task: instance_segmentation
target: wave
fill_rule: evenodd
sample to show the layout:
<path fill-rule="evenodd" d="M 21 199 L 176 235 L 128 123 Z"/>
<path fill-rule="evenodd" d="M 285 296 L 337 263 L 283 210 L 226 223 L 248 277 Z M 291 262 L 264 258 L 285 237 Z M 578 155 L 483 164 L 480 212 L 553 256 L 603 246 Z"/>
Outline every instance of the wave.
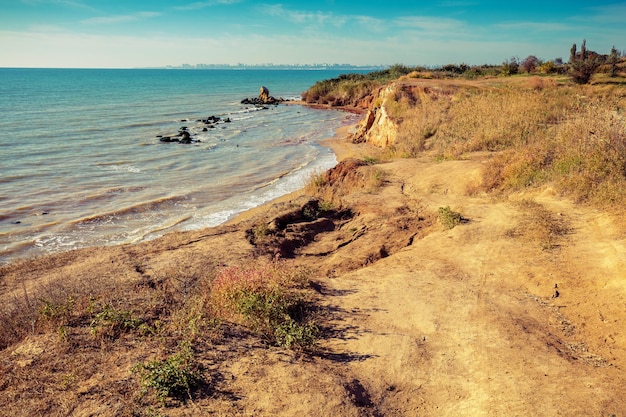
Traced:
<path fill-rule="evenodd" d="M 146 202 L 142 202 L 119 209 L 103 213 L 99 213 L 92 216 L 85 217 L 71 221 L 68 224 L 77 226 L 98 223 L 105 223 L 128 216 L 132 216 L 144 213 L 158 212 L 162 212 L 160 209 L 165 205 L 170 204 L 174 206 L 182 202 L 190 200 L 185 196 L 173 196 L 171 197 L 166 197 Z"/>

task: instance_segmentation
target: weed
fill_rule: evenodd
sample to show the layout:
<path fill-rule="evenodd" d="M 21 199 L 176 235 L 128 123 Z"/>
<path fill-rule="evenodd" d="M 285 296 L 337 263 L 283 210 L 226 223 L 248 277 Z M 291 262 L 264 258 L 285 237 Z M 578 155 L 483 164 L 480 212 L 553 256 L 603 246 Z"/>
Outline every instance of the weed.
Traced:
<path fill-rule="evenodd" d="M 165 405 L 168 398 L 174 398 L 180 401 L 184 401 L 187 398 L 191 399 L 191 394 L 194 389 L 198 387 L 203 378 L 203 374 L 199 365 L 195 360 L 193 351 L 189 343 L 184 342 L 179 345 L 179 351 L 163 360 L 156 360 L 145 363 L 135 365 L 132 370 L 140 375 L 143 388 L 142 396 L 149 390 L 153 390 L 155 395 L 160 402 Z"/>
<path fill-rule="evenodd" d="M 438 221 L 443 225 L 445 229 L 449 230 L 460 224 L 462 220 L 462 217 L 460 213 L 452 211 L 449 206 L 444 207 L 439 207 L 438 212 L 439 212 Z"/>
<path fill-rule="evenodd" d="M 270 234 L 270 229 L 267 223 L 263 221 L 260 222 L 256 224 L 255 224 L 252 230 L 255 238 L 257 240 L 261 240 Z"/>
<path fill-rule="evenodd" d="M 518 204 L 524 213 L 517 226 L 507 233 L 513 237 L 519 236 L 535 244 L 543 251 L 550 251 L 558 248 L 560 241 L 572 231 L 562 216 L 554 213 L 548 210 L 540 204 L 531 200 L 523 200 Z"/>
<path fill-rule="evenodd" d="M 40 315 L 46 319 L 49 320 L 55 319 L 64 321 L 68 319 L 74 309 L 76 301 L 73 296 L 69 296 L 66 301 L 61 303 L 57 304 L 49 300 L 43 299 L 39 299 L 40 303 L 42 304 L 39 310 Z"/>
<path fill-rule="evenodd" d="M 315 326 L 311 324 L 303 324 L 307 315 L 307 309 L 300 294 L 295 289 L 304 287 L 308 280 L 305 272 L 288 267 L 284 262 L 259 260 L 253 264 L 246 267 L 228 267 L 219 272 L 213 285 L 212 294 L 212 305 L 218 316 L 234 320 L 244 325 L 273 344 L 289 348 L 312 346 L 315 339 Z"/>
<path fill-rule="evenodd" d="M 334 206 L 332 202 L 328 201 L 320 201 L 319 204 L 319 210 L 322 212 L 329 212 L 333 210 L 334 208 Z"/>
<path fill-rule="evenodd" d="M 309 347 L 315 344 L 318 332 L 318 329 L 316 325 L 312 323 L 301 324 L 293 320 L 288 320 L 277 326 L 275 330 L 275 335 L 276 343 L 280 346 L 288 349 L 303 348 Z"/>
<path fill-rule="evenodd" d="M 92 335 L 102 337 L 106 337 L 112 339 L 119 337 L 120 334 L 133 330 L 138 330 L 143 334 L 151 333 L 152 329 L 140 319 L 134 317 L 130 311 L 124 310 L 118 310 L 105 303 L 100 312 L 94 316 L 90 324 L 90 330 Z"/>

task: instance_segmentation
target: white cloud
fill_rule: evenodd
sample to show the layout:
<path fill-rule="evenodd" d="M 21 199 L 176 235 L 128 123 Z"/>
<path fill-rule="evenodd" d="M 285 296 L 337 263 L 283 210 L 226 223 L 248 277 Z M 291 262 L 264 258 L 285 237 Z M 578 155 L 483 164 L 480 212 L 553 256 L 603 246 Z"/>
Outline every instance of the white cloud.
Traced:
<path fill-rule="evenodd" d="M 626 20 L 626 3 L 621 3 L 609 5 L 589 7 L 589 14 L 587 15 L 577 17 L 581 20 L 585 19 L 595 21 L 593 22 L 616 23 L 623 25 Z"/>
<path fill-rule="evenodd" d="M 465 24 L 459 20 L 453 19 L 422 16 L 405 16 L 394 19 L 393 24 L 400 27 L 417 29 L 429 32 L 456 31 L 465 28 Z"/>
<path fill-rule="evenodd" d="M 182 6 L 178 6 L 173 8 L 174 10 L 185 11 L 199 10 L 204 8 L 217 6 L 222 5 L 226 5 L 237 4 L 243 0 L 210 0 L 208 1 L 201 1 L 192 3 Z"/>
<path fill-rule="evenodd" d="M 19 0 L 24 4 L 37 6 L 41 4 L 55 4 L 65 6 L 70 8 L 86 10 L 91 11 L 97 11 L 97 9 L 93 7 L 80 2 L 69 0 Z"/>
<path fill-rule="evenodd" d="M 327 24 L 337 27 L 344 25 L 347 21 L 349 17 L 323 12 L 314 12 L 291 10 L 286 9 L 280 4 L 276 4 L 274 5 L 264 5 L 259 7 L 261 11 L 269 16 L 282 18 L 299 25 L 314 25 L 323 26 Z"/>
<path fill-rule="evenodd" d="M 528 31 L 542 31 L 546 32 L 565 31 L 575 30 L 576 28 L 566 24 L 561 23 L 547 22 L 511 22 L 509 23 L 496 24 L 492 26 L 500 29 L 521 31 L 522 33 Z"/>
<path fill-rule="evenodd" d="M 134 21 L 140 20 L 147 19 L 159 16 L 163 14 L 159 12 L 139 12 L 131 14 L 97 17 L 81 20 L 81 23 L 89 25 L 104 24 L 111 24 Z"/>

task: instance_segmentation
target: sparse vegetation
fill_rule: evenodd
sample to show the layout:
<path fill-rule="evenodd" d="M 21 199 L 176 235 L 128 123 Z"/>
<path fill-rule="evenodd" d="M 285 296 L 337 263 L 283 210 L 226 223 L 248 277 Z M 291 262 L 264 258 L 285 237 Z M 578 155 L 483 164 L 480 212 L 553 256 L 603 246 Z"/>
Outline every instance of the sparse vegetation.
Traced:
<path fill-rule="evenodd" d="M 191 346 L 187 342 L 183 342 L 179 347 L 177 352 L 162 360 L 155 360 L 138 364 L 133 367 L 133 371 L 140 375 L 142 387 L 142 396 L 152 391 L 158 400 L 165 406 L 168 398 L 173 398 L 183 402 L 186 398 L 191 399 L 192 391 L 200 384 L 203 379 L 203 375 L 199 365 L 195 360 Z"/>
<path fill-rule="evenodd" d="M 490 152 L 492 156 L 483 171 L 482 188 L 487 191 L 504 192 L 543 185 L 550 182 L 579 201 L 585 201 L 602 206 L 613 206 L 626 203 L 626 170 L 623 163 L 626 158 L 626 122 L 621 111 L 626 105 L 626 90 L 618 85 L 579 86 L 568 84 L 560 77 L 542 77 L 534 75 L 495 86 L 487 85 L 436 89 L 429 89 L 427 94 L 423 87 L 403 90 L 401 101 L 415 104 L 395 107 L 394 116 L 400 127 L 398 136 L 388 151 L 389 157 L 413 157 L 427 152 L 439 159 L 461 159 L 471 152 Z"/>
<path fill-rule="evenodd" d="M 92 300 L 89 310 L 93 315 L 90 325 L 91 334 L 97 337 L 113 339 L 118 337 L 121 333 L 133 330 L 140 330 L 141 334 L 151 333 L 152 329 L 140 319 L 133 316 L 132 311 L 116 309 L 110 305 L 106 304 L 100 307 L 95 305 Z"/>
<path fill-rule="evenodd" d="M 372 163 L 372 159 L 362 160 L 353 159 L 344 162 L 328 172 L 321 174 L 315 174 L 305 186 L 305 192 L 310 195 L 317 197 L 322 201 L 322 205 L 327 205 L 330 207 L 341 207 L 343 196 L 359 191 L 367 193 L 371 193 L 375 192 L 384 184 L 386 177 L 385 171 L 376 165 Z"/>
<path fill-rule="evenodd" d="M 570 228 L 565 221 L 562 213 L 552 213 L 540 204 L 534 201 L 525 199 L 519 202 L 518 204 L 525 214 L 519 221 L 518 225 L 514 228 L 508 231 L 507 235 L 511 237 L 519 237 L 531 242 L 542 250 L 547 251 L 553 250 L 557 248 L 565 236 L 571 232 Z"/>
<path fill-rule="evenodd" d="M 225 268 L 219 272 L 212 287 L 211 304 L 218 317 L 240 323 L 259 335 L 272 344 L 288 348 L 309 348 L 315 343 L 317 328 L 311 320 L 306 303 L 298 289 L 302 289 L 307 282 L 306 271 L 294 270 L 281 261 L 267 261 L 262 258 L 246 266 Z"/>
<path fill-rule="evenodd" d="M 440 207 L 438 210 L 439 216 L 438 214 L 438 219 L 441 225 L 447 230 L 452 229 L 458 225 L 462 223 L 462 217 L 460 213 L 451 210 L 449 206 L 444 207 Z"/>

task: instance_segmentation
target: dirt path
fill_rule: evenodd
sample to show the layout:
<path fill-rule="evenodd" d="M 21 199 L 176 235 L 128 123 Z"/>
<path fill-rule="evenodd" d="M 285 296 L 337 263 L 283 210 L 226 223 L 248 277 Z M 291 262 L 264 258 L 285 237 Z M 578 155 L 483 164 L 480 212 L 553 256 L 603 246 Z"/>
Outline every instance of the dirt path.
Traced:
<path fill-rule="evenodd" d="M 613 232 L 608 217 L 544 194 L 535 198 L 542 206 L 509 202 L 495 202 L 485 197 L 467 197 L 464 192 L 481 163 L 466 160 L 411 168 L 417 174 L 407 179 L 395 174 L 405 172 L 414 161 L 401 161 L 385 166 L 401 184 L 405 197 L 414 199 L 430 209 L 450 205 L 469 221 L 449 231 L 439 230 L 373 265 L 324 282 L 327 305 L 339 311 L 333 324 L 342 334 L 327 343 L 333 352 L 345 352 L 363 360 L 348 361 L 347 369 L 362 388 L 360 396 L 364 411 L 371 415 L 565 415 L 620 415 L 626 411 L 626 387 L 623 374 L 626 356 L 623 332 L 626 269 L 624 240 Z M 542 225 L 536 222 L 537 209 L 546 216 L 567 225 L 567 233 L 551 238 L 550 247 L 540 239 Z M 556 284 L 560 295 L 553 299 Z"/>

